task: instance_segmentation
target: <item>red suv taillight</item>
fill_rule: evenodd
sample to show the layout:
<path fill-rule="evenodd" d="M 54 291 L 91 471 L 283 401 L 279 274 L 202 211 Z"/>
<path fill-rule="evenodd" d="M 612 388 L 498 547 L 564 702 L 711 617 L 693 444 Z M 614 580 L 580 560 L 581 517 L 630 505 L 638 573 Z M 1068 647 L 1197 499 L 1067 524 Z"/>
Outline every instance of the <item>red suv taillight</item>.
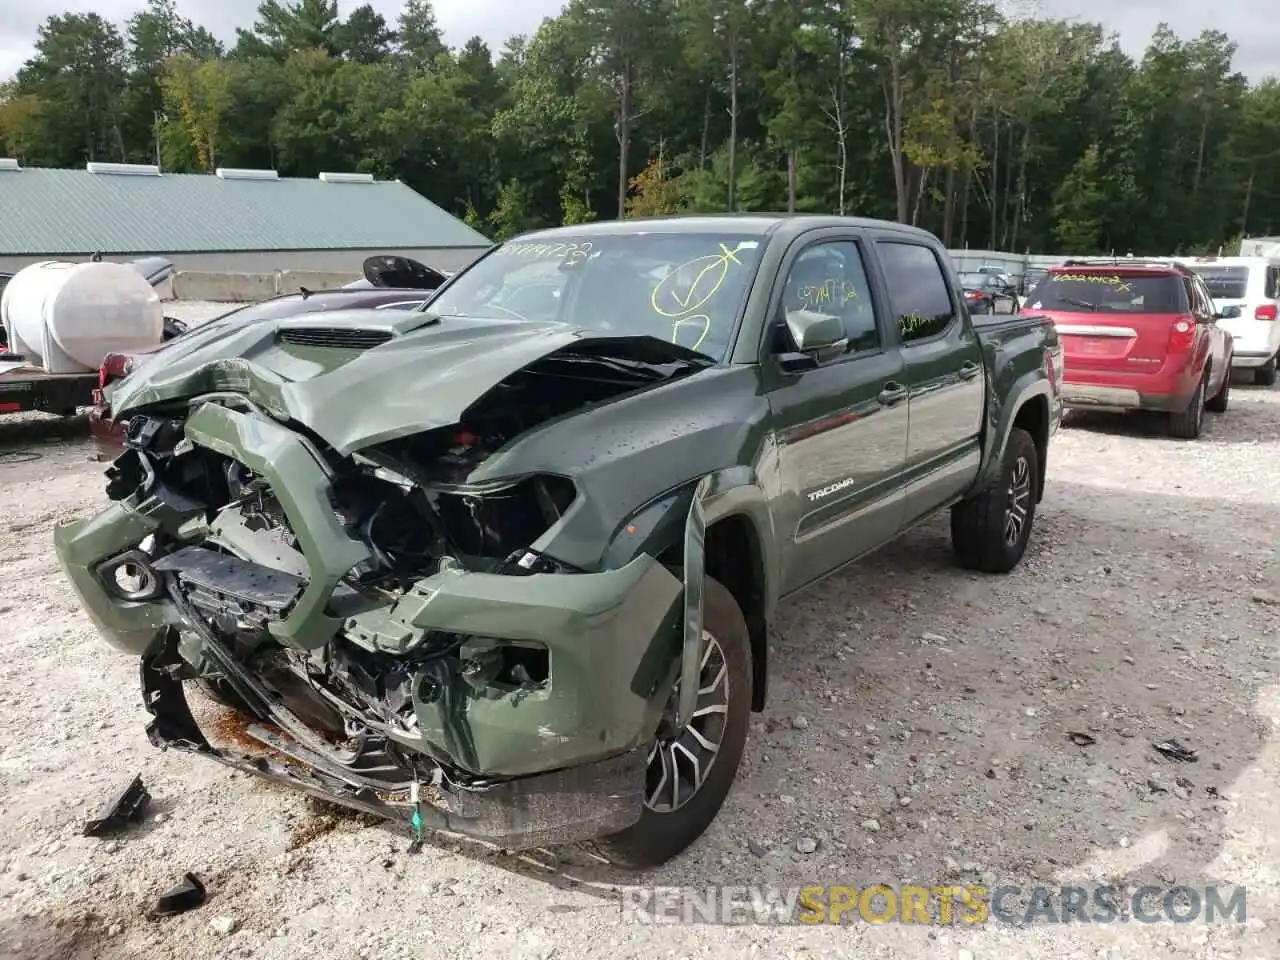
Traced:
<path fill-rule="evenodd" d="M 1179 317 L 1174 321 L 1171 330 L 1168 348 L 1170 352 L 1180 352 L 1189 350 L 1194 343 L 1196 332 L 1196 324 L 1193 318 L 1185 317 Z"/>
<path fill-rule="evenodd" d="M 1058 380 L 1058 370 L 1055 364 L 1054 352 L 1046 351 L 1044 358 L 1044 366 L 1046 375 L 1052 387 L 1056 388 Z"/>
<path fill-rule="evenodd" d="M 1254 316 L 1256 320 L 1269 321 L 1276 321 L 1279 313 L 1277 306 L 1273 304 L 1262 305 L 1256 308 Z"/>
<path fill-rule="evenodd" d="M 112 353 L 106 356 L 99 370 L 99 389 L 103 389 L 109 382 L 126 377 L 132 371 L 134 364 L 133 357 L 124 354 Z"/>

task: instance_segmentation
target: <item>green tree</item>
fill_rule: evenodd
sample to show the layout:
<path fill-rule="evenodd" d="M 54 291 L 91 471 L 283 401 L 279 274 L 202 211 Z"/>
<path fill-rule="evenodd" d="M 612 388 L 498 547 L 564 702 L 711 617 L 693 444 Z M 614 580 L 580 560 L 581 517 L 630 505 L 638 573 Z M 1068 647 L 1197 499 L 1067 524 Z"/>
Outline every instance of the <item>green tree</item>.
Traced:
<path fill-rule="evenodd" d="M 430 0 L 407 0 L 392 30 L 370 1 L 339 9 L 334 0 L 265 0 L 226 55 L 208 31 L 179 13 L 178 0 L 135 0 L 122 34 L 96 14 L 64 14 L 41 25 L 34 55 L 0 93 L 0 147 L 31 165 L 78 166 L 88 159 L 160 161 L 172 170 L 206 170 L 215 165 L 276 168 L 286 176 L 349 168 L 401 179 L 446 208 L 503 231 L 648 211 L 796 210 L 894 217 L 929 228 L 950 245 L 1061 252 L 1064 245 L 1158 253 L 1216 248 L 1243 233 L 1280 232 L 1280 85 L 1274 80 L 1250 84 L 1234 67 L 1236 39 L 1216 30 L 1184 37 L 1162 24 L 1136 62 L 1098 24 L 1061 21 L 982 0 L 574 0 L 528 36 L 513 37 L 496 56 L 476 37 L 455 52 L 445 45 Z"/>
<path fill-rule="evenodd" d="M 200 169 L 210 173 L 216 167 L 225 116 L 231 104 L 232 84 L 230 72 L 226 64 L 219 60 L 199 60 L 189 54 L 176 54 L 167 61 L 160 81 L 166 111 L 178 118 L 178 122 L 194 150 L 196 161 Z"/>
<path fill-rule="evenodd" d="M 270 56 L 283 60 L 298 51 L 321 50 L 335 57 L 342 53 L 342 24 L 339 17 L 337 0 L 263 0 L 258 9 L 258 19 L 249 30 L 237 29 L 237 50 L 242 59 L 248 59 L 257 56 Z"/>
<path fill-rule="evenodd" d="M 27 156 L 32 144 L 38 141 L 42 106 L 40 99 L 33 94 L 18 93 L 13 84 L 2 84 L 0 88 L 0 144 L 6 156 L 21 160 Z"/>
<path fill-rule="evenodd" d="M 367 3 L 355 8 L 344 22 L 340 23 L 333 31 L 333 41 L 338 50 L 347 58 L 362 63 L 374 63 L 388 56 L 396 39 L 395 33 L 389 29 L 386 20 Z"/>
<path fill-rule="evenodd" d="M 531 210 L 530 198 L 526 189 L 519 180 L 513 179 L 503 184 L 499 191 L 496 206 L 488 218 L 497 240 L 501 241 L 541 225 L 537 215 Z"/>
<path fill-rule="evenodd" d="M 399 53 L 420 68 L 429 68 L 447 49 L 443 41 L 431 0 L 406 0 L 398 21 L 397 35 Z"/>
<path fill-rule="evenodd" d="M 1099 252 L 1107 220 L 1107 208 L 1108 198 L 1102 184 L 1102 165 L 1097 144 L 1090 144 L 1056 192 L 1053 210 L 1055 221 L 1055 236 L 1064 251 L 1081 254 Z"/>
<path fill-rule="evenodd" d="M 52 16 L 38 29 L 35 54 L 19 72 L 16 82 L 16 93 L 36 95 L 41 102 L 38 134 L 29 141 L 32 162 L 71 166 L 91 160 L 125 160 L 128 153 L 122 125 L 122 112 L 126 83 L 126 51 L 120 32 L 96 13 Z"/>

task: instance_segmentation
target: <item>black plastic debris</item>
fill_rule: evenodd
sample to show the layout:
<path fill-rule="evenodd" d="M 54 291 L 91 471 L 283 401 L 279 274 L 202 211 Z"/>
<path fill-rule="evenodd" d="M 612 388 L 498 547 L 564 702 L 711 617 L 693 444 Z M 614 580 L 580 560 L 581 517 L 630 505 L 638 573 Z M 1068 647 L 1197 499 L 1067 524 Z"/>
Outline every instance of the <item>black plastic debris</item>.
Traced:
<path fill-rule="evenodd" d="M 1153 748 L 1165 757 L 1178 762 L 1195 762 L 1199 759 L 1197 752 L 1185 746 L 1175 739 L 1171 739 L 1153 744 Z"/>
<path fill-rule="evenodd" d="M 129 823 L 140 819 L 151 799 L 139 773 L 133 778 L 129 784 L 104 807 L 98 818 L 88 821 L 83 829 L 83 836 L 101 837 L 122 829 Z"/>
<path fill-rule="evenodd" d="M 200 879 L 192 872 L 185 875 L 183 882 L 170 889 L 159 897 L 151 911 L 151 916 L 156 917 L 172 916 L 186 912 L 201 906 L 206 901 L 206 890 Z"/>
<path fill-rule="evenodd" d="M 1083 747 L 1090 746 L 1096 744 L 1096 738 L 1087 733 L 1076 731 L 1069 731 L 1066 735 L 1069 740 L 1075 745 Z"/>

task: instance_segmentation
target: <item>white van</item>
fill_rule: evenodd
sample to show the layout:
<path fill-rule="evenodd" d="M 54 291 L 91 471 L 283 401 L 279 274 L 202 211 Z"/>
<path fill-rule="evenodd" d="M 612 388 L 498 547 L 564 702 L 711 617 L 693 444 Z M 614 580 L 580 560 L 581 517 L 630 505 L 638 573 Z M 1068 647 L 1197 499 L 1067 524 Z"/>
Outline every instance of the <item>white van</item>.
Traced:
<path fill-rule="evenodd" d="M 1240 256 L 1187 258 L 1181 261 L 1203 278 L 1216 307 L 1223 317 L 1218 324 L 1234 338 L 1233 369 L 1252 369 L 1257 385 L 1269 386 L 1275 383 L 1277 376 L 1277 359 L 1280 354 L 1280 258 Z"/>

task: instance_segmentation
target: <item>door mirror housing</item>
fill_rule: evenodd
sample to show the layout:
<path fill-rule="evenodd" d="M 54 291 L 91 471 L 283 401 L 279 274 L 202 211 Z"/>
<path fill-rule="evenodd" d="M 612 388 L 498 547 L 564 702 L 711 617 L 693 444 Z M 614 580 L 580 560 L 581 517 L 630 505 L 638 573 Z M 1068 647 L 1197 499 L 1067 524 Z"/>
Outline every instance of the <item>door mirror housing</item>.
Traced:
<path fill-rule="evenodd" d="M 1230 305 L 1222 308 L 1216 315 L 1216 319 L 1235 319 L 1242 316 L 1242 311 L 1240 306 L 1236 305 Z"/>
<path fill-rule="evenodd" d="M 810 354 L 846 348 L 847 344 L 842 318 L 834 315 L 805 310 L 786 311 L 785 322 L 793 342 L 800 352 Z"/>
<path fill-rule="evenodd" d="M 817 367 L 826 359 L 843 353 L 849 344 L 841 317 L 807 310 L 785 311 L 785 327 L 790 344 L 796 350 L 785 350 L 778 355 L 777 360 L 782 369 L 788 372 L 800 372 Z"/>

